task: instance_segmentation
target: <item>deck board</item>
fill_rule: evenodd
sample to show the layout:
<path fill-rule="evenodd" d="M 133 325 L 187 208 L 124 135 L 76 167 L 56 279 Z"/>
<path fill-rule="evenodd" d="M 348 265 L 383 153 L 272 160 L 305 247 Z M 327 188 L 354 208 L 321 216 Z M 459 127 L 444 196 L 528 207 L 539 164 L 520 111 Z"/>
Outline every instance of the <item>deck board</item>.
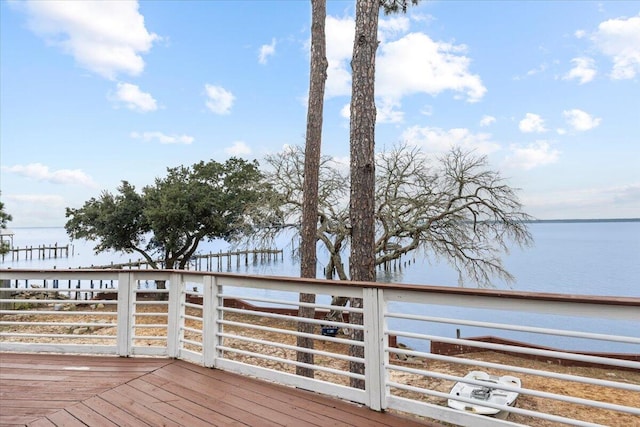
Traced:
<path fill-rule="evenodd" d="M 267 427 L 275 427 L 280 425 L 256 413 L 250 412 L 238 412 L 238 406 L 234 407 L 229 401 L 221 401 L 209 395 L 173 382 L 169 382 L 154 374 L 144 378 L 149 384 L 162 386 L 166 390 L 183 397 L 187 401 L 189 406 L 194 405 L 207 412 L 207 418 L 217 423 L 238 422 L 242 425 L 259 425 Z M 222 414 L 235 411 L 236 413 L 235 420 Z"/>
<path fill-rule="evenodd" d="M 64 355 L 0 353 L 0 426 L 28 425 L 35 427 L 46 427 L 55 425 L 76 426 L 203 426 L 261 426 L 271 427 L 287 425 L 304 426 L 360 426 L 364 427 L 401 426 L 436 426 L 436 424 L 388 413 L 380 413 L 352 403 L 219 370 L 206 368 L 184 361 L 156 358 L 126 358 L 95 356 L 72 356 Z"/>
<path fill-rule="evenodd" d="M 86 424 L 91 425 L 109 427 L 118 427 L 118 425 L 110 420 L 110 419 L 106 417 L 111 415 L 102 415 L 99 411 L 97 412 L 92 408 L 88 406 L 83 402 L 81 402 L 67 408 L 66 411 L 73 416 Z"/>
<path fill-rule="evenodd" d="M 235 407 L 235 411 L 246 411 L 247 404 L 251 405 L 251 412 L 265 419 L 272 420 L 278 425 L 288 425 L 298 423 L 303 423 L 311 426 L 315 425 L 322 426 L 337 425 L 345 426 L 348 424 L 340 423 L 320 412 L 311 412 L 306 409 L 306 399 L 297 399 L 293 396 L 281 401 L 273 393 L 273 387 L 260 388 L 261 384 L 253 380 L 245 381 L 243 376 L 232 375 L 233 383 L 220 381 L 220 377 L 229 378 L 225 376 L 208 377 L 206 369 L 199 372 L 194 372 L 187 366 L 177 366 L 173 365 L 155 375 L 160 375 L 170 371 L 176 377 L 194 381 L 202 392 L 215 397 L 217 402 L 221 401 Z M 220 383 L 224 384 L 224 387 L 220 387 Z"/>

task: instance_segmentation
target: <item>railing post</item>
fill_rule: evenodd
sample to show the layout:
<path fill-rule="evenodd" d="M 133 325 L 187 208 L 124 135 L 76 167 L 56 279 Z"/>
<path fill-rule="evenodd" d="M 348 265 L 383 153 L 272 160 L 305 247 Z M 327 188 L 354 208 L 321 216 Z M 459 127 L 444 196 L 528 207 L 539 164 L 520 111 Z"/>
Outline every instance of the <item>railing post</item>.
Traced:
<path fill-rule="evenodd" d="M 167 337 L 167 349 L 168 357 L 174 358 L 178 358 L 180 354 L 180 340 L 182 332 L 182 323 L 184 320 L 185 305 L 183 303 L 183 274 L 174 273 L 170 275 L 168 306 Z"/>
<path fill-rule="evenodd" d="M 124 357 L 128 357 L 131 353 L 131 338 L 133 325 L 132 312 L 132 306 L 135 299 L 135 291 L 130 273 L 119 273 L 118 277 L 117 310 L 117 347 L 116 351 L 119 356 Z"/>
<path fill-rule="evenodd" d="M 218 330 L 217 321 L 220 315 L 218 308 L 219 302 L 218 294 L 217 277 L 206 275 L 203 280 L 203 306 L 202 310 L 203 314 L 203 364 L 207 367 L 216 367 L 217 357 L 218 336 L 217 335 Z"/>
<path fill-rule="evenodd" d="M 386 315 L 387 311 L 387 302 L 386 302 L 383 289 L 377 289 L 377 293 L 378 297 L 377 302 L 378 304 L 376 313 L 378 317 L 378 327 L 381 341 L 377 349 L 379 351 L 380 363 L 379 377 L 380 385 L 380 394 L 381 410 L 386 410 L 387 406 L 387 397 L 390 393 L 390 389 L 387 385 L 389 374 L 386 368 L 389 364 L 389 353 L 386 349 L 390 344 L 391 337 L 387 335 L 388 327 L 388 323 Z"/>
<path fill-rule="evenodd" d="M 363 288 L 363 306 L 364 344 L 365 370 L 365 377 L 366 391 L 368 398 L 368 405 L 371 409 L 379 411 L 382 407 L 382 399 L 384 390 L 383 383 L 381 383 L 382 373 L 384 369 L 382 362 L 380 348 L 384 349 L 384 335 L 379 320 L 379 313 L 378 292 L 377 288 Z"/>

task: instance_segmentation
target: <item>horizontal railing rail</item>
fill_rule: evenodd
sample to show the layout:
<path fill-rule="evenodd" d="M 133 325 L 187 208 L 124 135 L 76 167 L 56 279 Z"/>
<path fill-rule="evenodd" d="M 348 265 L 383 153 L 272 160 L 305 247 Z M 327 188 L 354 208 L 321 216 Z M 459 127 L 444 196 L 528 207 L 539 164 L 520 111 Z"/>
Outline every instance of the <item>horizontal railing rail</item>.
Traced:
<path fill-rule="evenodd" d="M 184 359 L 202 365 L 250 375 L 364 404 L 376 410 L 392 409 L 458 425 L 477 426 L 516 425 L 632 425 L 640 420 L 640 298 L 582 296 L 391 284 L 330 281 L 284 277 L 268 277 L 172 270 L 8 270 L 0 270 L 0 351 L 160 356 Z M 518 396 L 513 407 L 501 399 L 451 393 L 463 383 L 469 389 L 486 387 L 487 396 Z M 332 296 L 363 299 L 362 309 L 332 304 Z M 333 316 L 298 317 L 298 307 L 310 307 Z M 316 303 L 298 303 L 299 293 L 316 294 Z M 301 363 L 296 356 L 300 350 L 313 355 L 313 363 Z M 467 375 L 479 371 L 498 381 L 489 385 L 480 377 Z M 362 313 L 362 325 L 349 323 L 350 313 Z M 299 348 L 298 337 L 313 340 L 313 348 Z M 312 326 L 313 333 L 298 331 L 300 321 Z M 521 384 L 499 382 L 500 377 L 517 377 Z M 311 369 L 313 376 L 296 375 L 299 367 Z M 364 372 L 351 372 L 352 363 L 364 364 Z M 364 341 L 352 339 L 354 330 L 364 331 Z M 353 380 L 364 381 L 364 389 L 350 386 Z M 493 410 L 493 416 L 478 415 Z"/>

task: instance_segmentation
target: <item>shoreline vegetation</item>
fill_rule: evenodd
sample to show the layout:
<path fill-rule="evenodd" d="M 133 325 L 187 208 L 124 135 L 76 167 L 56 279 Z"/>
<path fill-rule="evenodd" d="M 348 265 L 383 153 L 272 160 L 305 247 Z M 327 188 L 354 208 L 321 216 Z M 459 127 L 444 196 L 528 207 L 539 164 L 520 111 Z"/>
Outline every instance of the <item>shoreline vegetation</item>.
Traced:
<path fill-rule="evenodd" d="M 225 353 L 226 357 L 246 363 L 289 373 L 295 373 L 295 366 L 276 359 L 296 360 L 296 351 L 268 345 L 264 342 L 275 342 L 295 347 L 295 336 L 277 330 L 297 330 L 297 322 L 293 320 L 275 319 L 262 316 L 257 312 L 249 314 L 228 313 L 225 317 L 235 325 L 225 327 L 225 332 L 263 342 L 246 341 L 235 338 L 225 338 L 225 346 L 265 355 L 266 359 L 244 354 Z M 49 322 L 61 322 L 67 325 L 79 322 L 97 322 L 96 327 L 86 327 L 72 330 L 67 326 L 28 326 L 20 332 L 43 334 L 63 333 L 76 335 L 72 342 L 78 344 L 113 344 L 106 336 L 116 336 L 116 326 L 104 321 L 104 312 L 115 312 L 116 307 L 112 305 L 95 304 L 90 308 L 97 313 L 91 320 L 79 316 L 70 311 L 64 311 L 56 315 L 36 315 L 4 314 L 2 320 Z M 489 369 L 476 366 L 410 356 L 390 358 L 390 379 L 395 382 L 448 393 L 453 386 L 453 382 L 433 377 L 394 370 L 393 366 L 406 367 L 462 377 L 471 370 L 482 370 L 494 375 L 504 375 L 509 373 L 508 369 Z M 481 361 L 573 375 L 610 380 L 631 384 L 640 385 L 640 372 L 597 367 L 564 366 L 491 351 L 465 353 L 457 356 L 470 361 Z M 631 406 L 640 406 L 640 396 L 628 391 L 525 374 L 515 373 L 522 381 L 523 388 Z M 549 413 L 607 425 L 637 425 L 638 418 L 632 415 L 541 398 L 523 393 L 515 403 L 518 408 L 543 411 Z M 135 335 L 139 338 L 134 345 L 164 345 L 161 337 L 166 337 L 166 304 L 145 304 L 136 307 L 136 311 L 148 313 L 136 319 L 136 325 L 149 324 L 155 326 L 136 329 Z M 185 340 L 197 340 L 202 338 L 192 331 L 201 328 L 200 320 L 194 320 L 202 314 L 200 308 L 190 308 L 190 316 L 185 325 Z M 543 427 L 555 427 L 565 425 L 516 414 L 509 414 L 508 421 Z M 447 406 L 445 399 L 392 388 L 391 394 Z M 315 345 L 318 350 L 340 354 L 348 354 L 348 345 L 318 340 Z M 348 362 L 326 356 L 316 357 L 316 364 L 338 370 L 348 371 Z M 348 378 L 325 372 L 316 371 L 316 378 L 347 385 Z M 267 331 L 235 326 L 241 323 L 271 328 Z M 60 342 L 58 338 L 50 337 L 40 338 L 45 342 Z M 11 337 L 10 341 L 28 342 L 29 338 Z M 0 330 L 7 332 L 15 331 L 13 326 L 3 326 Z"/>

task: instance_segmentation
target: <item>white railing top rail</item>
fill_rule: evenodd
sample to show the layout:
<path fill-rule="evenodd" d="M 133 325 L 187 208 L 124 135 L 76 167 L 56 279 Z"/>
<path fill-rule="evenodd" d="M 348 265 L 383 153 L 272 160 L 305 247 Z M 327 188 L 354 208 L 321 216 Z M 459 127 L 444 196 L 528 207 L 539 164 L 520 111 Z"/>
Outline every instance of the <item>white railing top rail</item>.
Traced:
<path fill-rule="evenodd" d="M 211 276 L 216 277 L 220 286 L 224 285 L 263 288 L 265 283 L 273 283 L 279 286 L 299 286 L 303 284 L 314 286 L 321 286 L 325 289 L 334 287 L 342 291 L 346 288 L 376 288 L 391 291 L 407 291 L 420 294 L 441 295 L 460 297 L 459 301 L 463 304 L 465 297 L 476 297 L 517 300 L 595 305 L 640 307 L 640 297 L 548 293 L 507 290 L 468 288 L 461 288 L 433 285 L 346 281 L 305 278 L 286 276 L 269 276 L 247 275 L 232 273 L 208 272 L 181 270 L 143 270 L 121 269 L 52 269 L 48 270 L 34 269 L 0 269 L 0 279 L 50 279 L 72 280 L 82 277 L 95 277 L 105 280 L 117 280 L 120 273 L 133 274 L 139 280 L 169 280 L 170 274 L 179 274 L 193 281 L 202 282 L 202 277 Z M 431 305 L 438 301 L 430 300 Z M 156 292 L 150 289 L 146 292 Z"/>

